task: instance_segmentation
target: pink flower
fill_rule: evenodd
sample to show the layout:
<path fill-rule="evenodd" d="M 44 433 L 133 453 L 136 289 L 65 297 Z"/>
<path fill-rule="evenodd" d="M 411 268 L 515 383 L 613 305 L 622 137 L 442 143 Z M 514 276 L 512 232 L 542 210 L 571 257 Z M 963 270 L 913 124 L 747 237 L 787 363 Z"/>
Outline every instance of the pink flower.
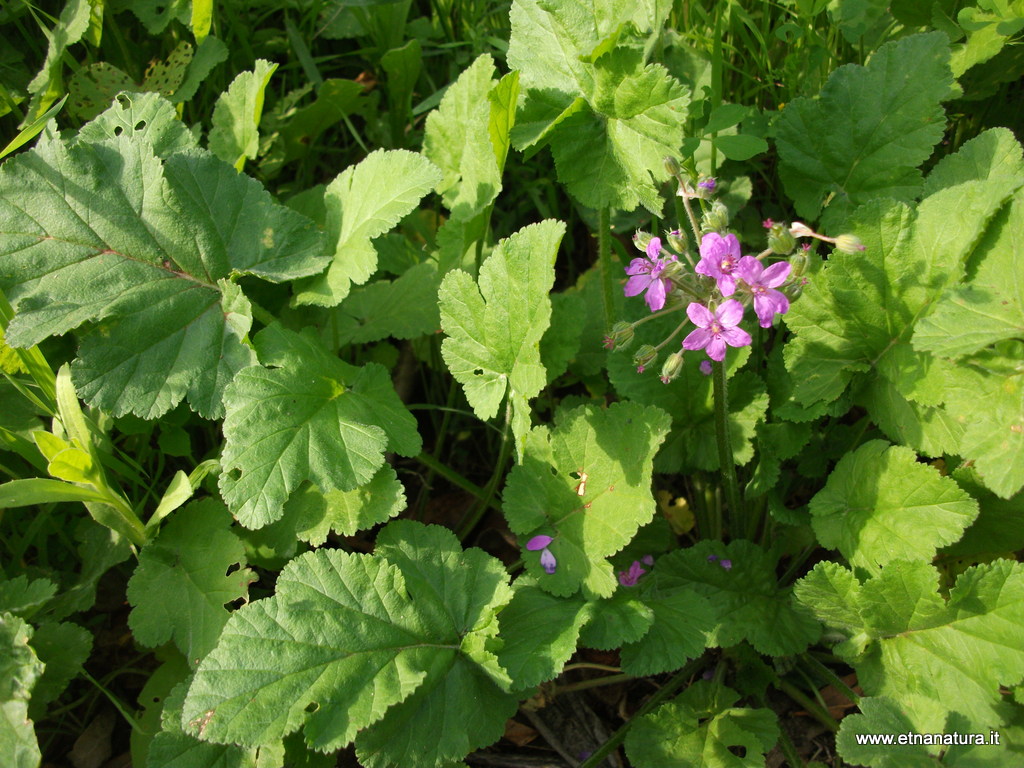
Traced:
<path fill-rule="evenodd" d="M 741 257 L 740 245 L 735 235 L 729 234 L 724 237 L 715 232 L 710 232 L 702 238 L 700 246 L 701 258 L 695 268 L 696 272 L 716 279 L 718 287 L 723 296 L 731 296 L 735 291 L 735 281 L 733 274 Z"/>
<path fill-rule="evenodd" d="M 526 545 L 527 550 L 534 551 L 541 550 L 540 560 L 540 564 L 548 575 L 555 573 L 557 563 L 556 559 L 548 548 L 553 541 L 552 536 L 542 535 L 537 535 L 530 539 Z"/>
<path fill-rule="evenodd" d="M 789 308 L 789 299 L 775 288 L 783 284 L 790 274 L 791 266 L 788 262 L 778 262 L 767 268 L 763 267 L 762 263 L 752 256 L 743 256 L 736 271 L 737 276 L 746 283 L 754 298 L 754 307 L 761 327 L 770 328 L 775 314 L 785 314 Z"/>
<path fill-rule="evenodd" d="M 633 561 L 628 571 L 619 571 L 618 578 L 620 584 L 627 587 L 634 586 L 638 583 L 639 578 L 646 573 L 646 569 L 643 568 L 640 561 Z"/>
<path fill-rule="evenodd" d="M 708 355 L 712 360 L 719 361 L 724 359 L 726 346 L 741 347 L 751 344 L 751 337 L 747 332 L 737 327 L 743 316 L 743 305 L 735 299 L 724 302 L 714 313 L 703 305 L 692 301 L 687 308 L 688 317 L 698 327 L 687 336 L 682 343 L 684 349 L 689 350 L 706 349 Z"/>
<path fill-rule="evenodd" d="M 630 277 L 625 286 L 624 291 L 625 296 L 631 297 L 647 291 L 645 299 L 651 311 L 657 311 L 663 308 L 665 303 L 667 294 L 671 289 L 672 285 L 669 279 L 662 277 L 663 272 L 668 264 L 677 259 L 673 256 L 665 259 L 658 258 L 661 250 L 661 239 L 653 236 L 648 244 L 646 250 L 647 258 L 638 257 L 632 260 L 626 271 Z"/>

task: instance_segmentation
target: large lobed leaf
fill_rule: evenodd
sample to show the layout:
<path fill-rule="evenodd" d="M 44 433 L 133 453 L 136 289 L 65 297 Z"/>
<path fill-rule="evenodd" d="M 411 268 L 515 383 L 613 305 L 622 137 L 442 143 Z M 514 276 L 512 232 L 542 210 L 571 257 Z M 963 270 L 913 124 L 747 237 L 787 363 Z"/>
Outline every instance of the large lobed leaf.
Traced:
<path fill-rule="evenodd" d="M 439 293 L 442 328 L 448 336 L 442 344 L 442 355 L 454 378 L 463 385 L 467 399 L 480 419 L 489 419 L 496 415 L 507 393 L 512 411 L 512 426 L 518 453 L 522 452 L 522 442 L 529 427 L 529 400 L 537 396 L 546 383 L 546 374 L 540 358 L 539 343 L 550 323 L 551 305 L 549 294 L 554 282 L 554 262 L 566 226 L 560 221 L 547 220 L 524 228 L 499 243 L 481 268 L 478 282 L 463 270 L 454 270 L 444 277 Z"/>
<path fill-rule="evenodd" d="M 505 691 L 509 681 L 489 650 L 497 630 L 496 612 L 512 597 L 503 565 L 478 549 L 463 551 L 450 531 L 401 520 L 382 531 L 374 557 L 321 549 L 296 558 L 279 574 L 275 596 L 245 606 L 231 617 L 216 648 L 199 666 L 182 711 L 187 730 L 209 741 L 253 746 L 274 743 L 301 726 L 310 747 L 326 752 L 354 742 L 361 762 L 366 768 L 443 766 L 497 739 L 516 706 L 515 698 Z"/>
<path fill-rule="evenodd" d="M 886 43 L 875 52 L 865 66 L 847 65 L 834 71 L 817 99 L 799 98 L 786 105 L 776 124 L 776 138 L 780 159 L 780 176 L 801 217 L 816 219 L 826 204 L 829 221 L 841 221 L 852 208 L 879 196 L 907 201 L 914 200 L 922 186 L 922 175 L 916 168 L 929 157 L 943 133 L 945 116 L 939 102 L 952 96 L 952 75 L 949 68 L 949 42 L 943 33 L 933 32 Z M 905 66 L 906 61 L 914 61 L 914 67 Z"/>
<path fill-rule="evenodd" d="M 935 723 L 919 721 L 923 716 L 954 714 L 967 720 L 959 730 L 987 730 L 1007 721 L 1006 705 L 999 688 L 1017 685 L 1024 679 L 1024 658 L 1019 649 L 1024 632 L 1024 570 L 1018 562 L 1001 560 L 970 568 L 959 576 L 946 601 L 938 592 L 939 574 L 930 563 L 893 561 L 878 574 L 862 582 L 850 571 L 835 563 L 820 563 L 794 587 L 796 596 L 824 622 L 848 638 L 834 650 L 853 665 L 866 695 L 890 697 L 910 716 L 919 732 L 931 730 Z"/>
<path fill-rule="evenodd" d="M 17 312 L 6 333 L 8 344 L 25 347 L 88 323 L 72 371 L 76 389 L 87 402 L 119 415 L 130 412 L 145 418 L 158 418 L 186 397 L 192 409 L 211 419 L 223 416 L 223 389 L 238 370 L 255 362 L 252 350 L 242 342 L 252 324 L 249 302 L 230 278 L 247 273 L 275 283 L 318 272 L 326 265 L 321 236 L 311 221 L 275 203 L 257 181 L 241 175 L 208 153 L 197 150 L 177 152 L 160 161 L 143 134 L 123 134 L 109 140 L 68 144 L 55 139 L 10 160 L 0 170 L 0 285 Z"/>
<path fill-rule="evenodd" d="M 357 368 L 330 355 L 317 341 L 311 329 L 300 335 L 274 324 L 261 332 L 255 340 L 261 361 L 272 369 L 257 365 L 241 370 L 227 389 L 220 491 L 232 514 L 246 527 L 259 528 L 281 518 L 285 501 L 307 480 L 318 486 L 320 492 L 351 491 L 370 481 L 382 466 L 386 449 L 411 457 L 420 451 L 421 443 L 415 421 L 395 392 L 386 368 L 372 362 Z"/>
<path fill-rule="evenodd" d="M 519 150 L 551 144 L 559 179 L 580 202 L 593 208 L 609 206 L 631 210 L 640 204 L 658 216 L 663 205 L 655 184 L 668 178 L 663 166 L 664 155 L 679 156 L 689 95 L 662 65 L 645 64 L 644 50 L 649 35 L 637 35 L 629 30 L 658 30 L 668 9 L 666 5 L 612 1 L 595 3 L 569 2 L 550 4 L 534 0 L 514 0 L 511 12 L 512 29 L 508 55 L 509 65 L 518 70 L 524 91 L 512 138 Z"/>
<path fill-rule="evenodd" d="M 549 549 L 559 562 L 555 573 L 547 575 L 539 565 L 539 552 L 526 552 L 526 567 L 543 589 L 559 596 L 569 596 L 582 588 L 585 596 L 608 597 L 617 586 L 608 558 L 628 544 L 640 526 L 652 520 L 656 508 L 650 490 L 653 457 L 668 431 L 669 417 L 658 408 L 618 402 L 604 411 L 587 405 L 557 414 L 554 428 L 536 427 L 527 436 L 523 461 L 511 471 L 504 494 L 504 511 L 510 527 L 524 542 L 538 533 L 554 537 Z"/>

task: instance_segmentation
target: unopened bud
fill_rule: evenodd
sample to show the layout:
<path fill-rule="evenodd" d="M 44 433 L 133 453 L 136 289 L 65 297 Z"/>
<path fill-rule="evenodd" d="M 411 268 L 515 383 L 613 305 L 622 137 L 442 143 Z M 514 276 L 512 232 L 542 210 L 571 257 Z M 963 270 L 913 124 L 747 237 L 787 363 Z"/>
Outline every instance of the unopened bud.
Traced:
<path fill-rule="evenodd" d="M 835 239 L 835 248 L 845 254 L 855 254 L 865 250 L 865 246 L 861 242 L 855 235 L 849 234 L 842 234 Z"/>
<path fill-rule="evenodd" d="M 686 251 L 687 243 L 678 230 L 676 230 L 667 234 L 666 239 L 669 246 L 678 253 L 682 253 Z"/>
<path fill-rule="evenodd" d="M 717 181 L 712 177 L 704 177 L 697 183 L 696 196 L 703 199 L 710 199 L 712 196 L 717 186 Z"/>
<path fill-rule="evenodd" d="M 677 378 L 682 368 L 683 362 L 683 355 L 681 351 L 676 351 L 667 358 L 663 365 L 660 378 L 663 383 L 667 384 Z"/>
<path fill-rule="evenodd" d="M 789 261 L 791 268 L 791 277 L 798 277 L 804 274 L 808 264 L 807 253 L 804 249 L 800 249 L 790 256 Z"/>
<path fill-rule="evenodd" d="M 621 349 L 626 347 L 634 339 L 634 327 L 632 323 L 622 321 L 615 323 L 612 329 L 605 338 L 604 345 L 607 349 Z"/>
<path fill-rule="evenodd" d="M 666 156 L 664 159 L 664 166 L 666 171 L 670 176 L 679 177 L 681 174 L 681 168 L 677 159 L 671 156 Z"/>
<path fill-rule="evenodd" d="M 678 279 L 687 272 L 685 266 L 677 260 L 674 259 L 666 262 L 660 273 L 660 277 L 672 280 Z"/>
<path fill-rule="evenodd" d="M 646 252 L 647 247 L 653 236 L 649 233 L 637 230 L 633 237 L 633 242 L 635 247 L 642 252 Z"/>
<path fill-rule="evenodd" d="M 783 224 L 775 224 L 768 230 L 768 246 L 773 253 L 784 255 L 791 253 L 796 245 L 796 240 L 792 233 Z"/>
<path fill-rule="evenodd" d="M 790 225 L 789 232 L 795 237 L 817 237 L 816 233 L 804 224 L 801 222 L 794 222 Z"/>
<path fill-rule="evenodd" d="M 704 214 L 702 225 L 703 230 L 707 232 L 723 232 L 728 228 L 729 220 L 729 215 L 727 207 L 720 201 L 714 201 L 711 205 L 710 209 Z"/>
<path fill-rule="evenodd" d="M 638 349 L 633 358 L 634 365 L 636 365 L 638 373 L 643 373 L 646 367 L 652 364 L 657 359 L 658 353 L 656 349 L 651 345 L 645 344 Z"/>

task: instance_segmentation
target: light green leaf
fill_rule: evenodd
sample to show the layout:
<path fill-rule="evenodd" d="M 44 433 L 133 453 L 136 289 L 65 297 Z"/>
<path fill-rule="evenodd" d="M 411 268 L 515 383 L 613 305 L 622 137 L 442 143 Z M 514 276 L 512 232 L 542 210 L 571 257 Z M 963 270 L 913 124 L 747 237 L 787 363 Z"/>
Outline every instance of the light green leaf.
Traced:
<path fill-rule="evenodd" d="M 991 344 L 1005 339 L 1024 338 L 1024 244 L 1020 235 L 1024 228 L 1024 195 L 1019 192 L 987 231 L 975 254 L 981 262 L 970 281 L 944 294 L 937 303 L 935 310 L 917 325 L 913 338 L 914 348 L 947 357 L 958 357 L 976 352 Z"/>
<path fill-rule="evenodd" d="M 859 584 L 848 572 L 838 582 L 826 574 L 841 574 L 846 570 L 833 563 L 821 563 L 796 585 L 797 598 L 822 619 L 849 638 L 834 650 L 854 666 L 867 696 L 889 696 L 914 722 L 916 731 L 924 731 L 916 713 L 937 711 L 957 714 L 967 721 L 960 730 L 985 730 L 1008 719 L 1000 687 L 1018 685 L 1024 678 L 1024 658 L 1019 650 L 1024 624 L 1024 568 L 1017 562 L 999 560 L 969 569 L 959 576 L 946 601 L 938 592 L 939 574 L 929 563 L 894 561 L 878 574 Z M 832 623 L 835 615 L 846 617 L 838 626 Z M 854 623 L 853 610 L 860 618 Z"/>
<path fill-rule="evenodd" d="M 372 362 L 358 369 L 328 354 L 316 340 L 311 328 L 301 336 L 274 324 L 257 335 L 256 342 L 262 362 L 274 368 L 255 366 L 240 371 L 226 391 L 225 445 L 221 461 L 220 491 L 233 515 L 246 527 L 259 528 L 281 517 L 285 501 L 307 479 L 324 492 L 351 491 L 371 480 L 383 463 L 385 449 L 414 457 L 422 448 L 415 421 L 398 398 L 386 369 Z"/>
<path fill-rule="evenodd" d="M 339 347 L 355 343 L 363 343 L 388 338 L 409 339 L 435 332 L 441 327 L 438 306 L 438 291 L 439 279 L 436 266 L 429 261 L 412 266 L 395 281 L 377 280 L 365 286 L 355 288 L 335 311 L 334 317 L 336 325 L 332 339 Z"/>
<path fill-rule="evenodd" d="M 129 616 L 129 625 L 135 638 L 143 645 L 154 647 L 172 640 L 193 665 L 212 649 L 229 615 L 224 605 L 247 597 L 249 584 L 257 578 L 247 567 L 242 542 L 229 529 L 231 520 L 221 503 L 213 498 L 189 504 L 174 516 L 155 540 L 140 551 L 138 565 L 128 583 L 127 598 L 134 608 Z"/>
<path fill-rule="evenodd" d="M 357 531 L 371 528 L 399 514 L 407 506 L 404 489 L 392 467 L 384 465 L 366 485 L 351 491 L 338 490 L 322 493 L 316 486 L 307 485 L 291 496 L 286 503 L 284 513 L 285 517 L 293 520 L 297 538 L 316 546 L 322 545 L 331 531 L 344 536 L 354 535 Z"/>
<path fill-rule="evenodd" d="M 26 125 L 35 121 L 64 93 L 62 78 L 64 55 L 68 47 L 80 41 L 89 28 L 93 9 L 93 0 L 70 0 L 64 7 L 56 24 L 47 35 L 47 53 L 43 64 L 27 87 L 32 96 L 24 123 Z"/>
<path fill-rule="evenodd" d="M 499 148 L 493 145 L 490 130 L 494 105 L 488 97 L 495 88 L 493 59 L 487 53 L 476 59 L 447 90 L 438 109 L 428 115 L 424 140 L 424 155 L 441 169 L 444 175 L 438 189 L 453 218 L 467 221 L 492 203 L 501 189 L 501 175 L 496 154 Z"/>
<path fill-rule="evenodd" d="M 7 613 L 0 613 L 0 680 L 5 681 L 0 691 L 0 754 L 4 754 L 11 768 L 38 768 L 41 757 L 32 722 L 28 717 L 28 704 L 33 687 L 43 671 L 43 666 L 29 644 L 33 629 L 21 619 Z"/>
<path fill-rule="evenodd" d="M 774 745 L 779 736 L 778 718 L 772 710 L 735 707 L 741 696 L 730 688 L 702 680 L 696 682 L 673 701 L 635 721 L 626 738 L 626 753 L 637 768 L 759 768 L 765 765 L 765 755 Z"/>
<path fill-rule="evenodd" d="M 76 137 L 76 142 L 97 143 L 125 134 L 132 136 L 137 135 L 151 145 L 156 156 L 165 159 L 175 152 L 197 147 L 197 139 L 179 118 L 173 105 L 157 93 L 122 93 L 112 105 L 94 119 L 82 126 Z"/>
<path fill-rule="evenodd" d="M 229 87 L 218 99 L 211 118 L 212 126 L 209 136 L 209 148 L 212 153 L 240 171 L 244 165 L 246 158 L 255 160 L 259 146 L 259 134 L 258 127 L 262 116 L 265 89 L 278 65 L 262 59 L 257 59 L 253 71 L 238 74 Z"/>
<path fill-rule="evenodd" d="M 654 611 L 640 599 L 639 592 L 631 588 L 621 587 L 609 598 L 589 603 L 589 617 L 580 634 L 579 644 L 584 647 L 605 650 L 612 650 L 628 643 L 634 643 L 644 636 L 651 627 L 655 617 Z"/>
<path fill-rule="evenodd" d="M 200 665 L 185 702 L 183 718 L 188 730 L 209 741 L 247 745 L 272 744 L 303 726 L 307 743 L 316 750 L 335 750 L 355 740 L 360 762 L 370 768 L 397 765 L 416 768 L 447 764 L 498 738 L 517 701 L 492 679 L 493 655 L 488 651 L 497 630 L 496 612 L 512 597 L 503 565 L 477 549 L 463 552 L 454 536 L 445 529 L 400 520 L 379 536 L 377 556 L 349 554 L 338 550 L 320 550 L 297 557 L 279 574 L 275 596 L 242 607 L 229 621 L 216 648 Z"/>
<path fill-rule="evenodd" d="M 978 504 L 950 478 L 942 477 L 933 467 L 918 463 L 915 453 L 908 448 L 890 445 L 881 440 L 872 440 L 843 457 L 830 475 L 825 487 L 811 499 L 812 528 L 822 546 L 838 550 L 853 565 L 874 571 L 894 560 L 931 560 L 938 548 L 958 540 L 978 514 Z"/>
<path fill-rule="evenodd" d="M 103 143 L 65 145 L 55 140 L 11 159 L 0 168 L 0 286 L 17 311 L 5 334 L 9 344 L 26 347 L 89 322 L 72 369 L 76 390 L 89 403 L 118 415 L 129 412 L 155 419 L 187 397 L 192 408 L 208 419 L 223 415 L 222 391 L 235 372 L 253 361 L 252 352 L 242 341 L 251 323 L 247 299 L 227 277 L 247 273 L 278 283 L 323 269 L 322 239 L 312 222 L 277 204 L 255 180 L 236 174 L 217 159 L 200 151 L 178 152 L 162 163 L 140 138 L 123 135 Z"/>
<path fill-rule="evenodd" d="M 848 65 L 835 70 L 817 99 L 799 98 L 786 105 L 776 124 L 776 138 L 780 159 L 780 176 L 801 217 L 815 220 L 827 205 L 828 221 L 840 222 L 852 208 L 875 198 L 887 197 L 907 201 L 914 199 L 921 189 L 922 176 L 916 167 L 927 159 L 944 132 L 945 116 L 939 103 L 950 96 L 953 82 L 949 66 L 949 43 L 945 34 L 934 32 L 907 37 L 881 45 L 864 67 Z M 912 71 L 899 63 L 905 61 L 915 61 Z"/>
<path fill-rule="evenodd" d="M 864 697 L 858 703 L 859 714 L 849 714 L 842 719 L 836 738 L 837 748 L 845 760 L 873 768 L 933 768 L 937 762 L 944 762 L 939 752 L 946 752 L 947 748 L 940 745 L 930 747 L 923 744 L 872 744 L 872 738 L 895 738 L 903 734 L 911 734 L 918 730 L 915 725 L 898 704 L 887 697 Z"/>
<path fill-rule="evenodd" d="M 91 488 L 76 486 L 66 482 L 45 478 L 26 478 L 28 479 L 13 480 L 0 485 L 0 509 L 51 503 L 64 501 L 101 502 L 109 502 L 109 497 Z"/>
<path fill-rule="evenodd" d="M 566 226 L 561 222 L 549 220 L 525 227 L 500 243 L 481 268 L 478 284 L 467 272 L 456 270 L 445 275 L 439 293 L 442 328 L 448 336 L 442 344 L 442 355 L 453 376 L 463 385 L 467 399 L 480 419 L 495 417 L 507 392 L 510 398 L 514 418 L 528 427 L 529 412 L 525 402 L 537 395 L 546 383 L 546 374 L 540 358 L 539 343 L 549 325 L 551 310 L 549 294 L 554 281 L 554 261 Z M 517 452 L 521 456 L 525 429 L 514 430 Z"/>
<path fill-rule="evenodd" d="M 641 3 L 606 2 L 593 4 L 575 1 L 549 5 L 535 0 L 515 0 L 511 12 L 512 30 L 508 54 L 509 66 L 519 71 L 523 91 L 521 111 L 511 137 L 516 148 L 526 149 L 550 142 L 559 179 L 582 204 L 597 208 L 609 206 L 631 210 L 639 204 L 658 215 L 663 204 L 655 184 L 667 179 L 662 157 L 679 155 L 689 95 L 663 66 L 646 63 L 643 50 L 649 36 L 629 30 L 659 30 L 666 8 L 663 4 L 655 14 Z"/>
<path fill-rule="evenodd" d="M 348 295 L 351 284 L 364 284 L 377 268 L 377 253 L 371 240 L 389 230 L 416 206 L 422 197 L 434 189 L 440 179 L 440 171 L 423 156 L 403 150 L 385 151 L 379 150 L 372 153 L 356 166 L 348 168 L 328 185 L 325 193 L 327 238 L 335 256 L 325 275 L 300 283 L 296 303 L 335 306 Z"/>
<path fill-rule="evenodd" d="M 555 574 L 546 574 L 539 564 L 540 552 L 525 552 L 527 571 L 536 577 L 541 588 L 561 597 L 572 595 L 582 587 L 585 596 L 608 597 L 617 586 L 613 571 L 606 559 L 624 547 L 640 527 L 652 519 L 656 508 L 650 490 L 653 457 L 668 430 L 668 416 L 657 408 L 646 408 L 633 403 L 617 403 L 602 411 L 587 405 L 556 415 L 554 428 L 536 427 L 528 434 L 522 463 L 512 469 L 503 495 L 504 511 L 510 527 L 523 543 L 537 534 L 551 535 L 554 539 L 549 548 L 559 562 Z"/>

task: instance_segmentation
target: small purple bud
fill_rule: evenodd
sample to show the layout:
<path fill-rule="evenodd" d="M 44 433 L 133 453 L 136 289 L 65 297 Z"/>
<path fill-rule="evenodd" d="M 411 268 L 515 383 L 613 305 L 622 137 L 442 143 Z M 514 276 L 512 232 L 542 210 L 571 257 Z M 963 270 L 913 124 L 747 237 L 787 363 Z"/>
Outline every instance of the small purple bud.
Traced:
<path fill-rule="evenodd" d="M 699 369 L 702 374 L 706 376 L 710 376 L 712 372 L 712 366 L 710 360 L 704 360 L 699 364 Z"/>
<path fill-rule="evenodd" d="M 717 184 L 716 179 L 712 177 L 707 177 L 709 178 L 704 179 L 698 183 L 698 187 L 711 191 L 715 189 Z"/>
<path fill-rule="evenodd" d="M 652 566 L 654 562 L 654 559 L 652 555 L 649 554 L 642 557 L 641 560 L 642 563 L 649 566 Z"/>
<path fill-rule="evenodd" d="M 551 536 L 543 535 L 537 535 L 529 540 L 526 545 L 527 550 L 534 551 L 545 549 L 547 547 L 552 543 L 553 539 Z"/>
<path fill-rule="evenodd" d="M 545 548 L 541 551 L 540 560 L 540 564 L 549 575 L 555 572 L 557 564 L 556 559 L 549 549 Z"/>
<path fill-rule="evenodd" d="M 717 561 L 718 557 L 717 555 L 712 554 L 707 556 L 707 561 L 709 562 L 713 562 Z"/>
<path fill-rule="evenodd" d="M 732 563 L 730 559 L 722 559 L 720 562 L 721 567 L 726 570 L 731 570 L 732 566 Z"/>

